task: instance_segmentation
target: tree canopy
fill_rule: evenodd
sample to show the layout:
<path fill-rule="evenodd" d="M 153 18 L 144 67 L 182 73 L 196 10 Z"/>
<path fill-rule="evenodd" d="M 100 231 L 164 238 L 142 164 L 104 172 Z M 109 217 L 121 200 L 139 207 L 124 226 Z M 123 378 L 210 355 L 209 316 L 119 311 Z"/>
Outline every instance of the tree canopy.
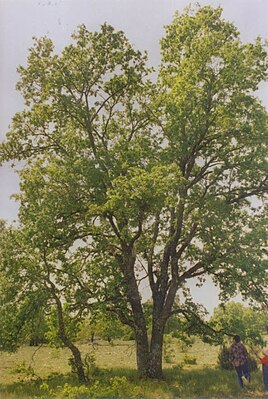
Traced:
<path fill-rule="evenodd" d="M 234 335 L 239 335 L 244 343 L 263 345 L 265 344 L 264 337 L 267 332 L 267 312 L 259 311 L 249 308 L 238 302 L 231 302 L 226 304 L 217 306 L 214 310 L 212 317 L 210 319 L 210 324 L 214 326 L 215 329 L 231 333 Z"/>
<path fill-rule="evenodd" d="M 21 184 L 19 222 L 27 244 L 38 257 L 25 265 L 23 275 L 28 277 L 32 264 L 40 274 L 44 266 L 57 297 L 64 295 L 67 304 L 74 301 L 82 311 L 94 302 L 99 304 L 103 310 L 116 313 L 122 322 L 130 326 L 135 334 L 139 375 L 160 378 L 162 374 L 162 350 L 164 329 L 167 321 L 175 311 L 186 317 L 193 313 L 198 316 L 199 308 L 192 300 L 187 284 L 188 279 L 198 278 L 201 285 L 209 275 L 221 290 L 221 298 L 225 301 L 239 291 L 243 297 L 265 303 L 267 280 L 267 258 L 262 250 L 267 244 L 267 112 L 255 94 L 259 84 L 267 77 L 267 55 L 265 45 L 259 37 L 254 43 L 242 43 L 237 28 L 221 17 L 222 8 L 198 7 L 176 14 L 161 42 L 162 58 L 157 80 L 152 78 L 150 69 L 146 65 L 147 57 L 132 47 L 122 31 L 117 32 L 105 23 L 98 32 L 90 33 L 83 24 L 72 36 L 72 43 L 59 54 L 55 53 L 52 41 L 47 38 L 35 39 L 25 67 L 19 67 L 20 80 L 17 86 L 25 100 L 25 110 L 15 115 L 6 141 L 0 147 L 2 161 L 24 160 L 20 173 Z M 153 302 L 150 339 L 142 298 L 145 280 Z M 14 256 L 6 267 L 13 267 Z"/>

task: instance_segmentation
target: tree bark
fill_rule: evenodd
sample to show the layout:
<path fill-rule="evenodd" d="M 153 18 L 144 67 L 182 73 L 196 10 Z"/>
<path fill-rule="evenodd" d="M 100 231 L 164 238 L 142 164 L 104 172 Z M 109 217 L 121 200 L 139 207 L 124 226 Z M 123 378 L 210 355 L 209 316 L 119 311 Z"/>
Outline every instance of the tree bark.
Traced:
<path fill-rule="evenodd" d="M 159 320 L 155 320 L 152 327 L 152 333 L 150 349 L 149 369 L 149 373 L 148 378 L 162 379 L 163 377 L 162 365 L 163 349 L 163 345 L 164 327 L 163 323 Z"/>
<path fill-rule="evenodd" d="M 76 370 L 79 382 L 86 383 L 87 381 L 84 371 L 83 363 L 82 361 L 81 354 L 79 350 L 71 341 L 67 336 L 66 334 L 64 320 L 62 305 L 60 300 L 54 290 L 53 295 L 53 296 L 55 300 L 57 308 L 58 320 L 59 326 L 58 331 L 59 337 L 67 348 L 69 348 L 72 353 L 74 361 L 74 366 Z"/>
<path fill-rule="evenodd" d="M 134 271 L 135 256 L 133 256 L 131 251 L 127 250 L 125 253 L 125 266 L 123 269 L 125 280 L 127 287 L 127 292 L 128 300 L 132 309 L 134 328 L 136 347 L 136 356 L 137 366 L 139 378 L 147 378 L 149 375 L 149 347 L 147 329 L 146 322 L 142 305 L 139 291 Z"/>
<path fill-rule="evenodd" d="M 136 327 L 135 335 L 136 349 L 136 357 L 138 374 L 139 378 L 144 379 L 150 377 L 149 368 L 149 361 L 150 357 L 148 341 L 147 332 L 145 328 L 145 333 L 143 329 L 139 329 L 139 327 Z"/>
<path fill-rule="evenodd" d="M 74 360 L 74 365 L 77 373 L 78 379 L 80 382 L 85 383 L 87 382 L 86 376 L 85 376 L 83 364 L 80 351 L 79 350 L 72 342 L 65 342 L 63 341 L 66 346 L 71 350 Z"/>

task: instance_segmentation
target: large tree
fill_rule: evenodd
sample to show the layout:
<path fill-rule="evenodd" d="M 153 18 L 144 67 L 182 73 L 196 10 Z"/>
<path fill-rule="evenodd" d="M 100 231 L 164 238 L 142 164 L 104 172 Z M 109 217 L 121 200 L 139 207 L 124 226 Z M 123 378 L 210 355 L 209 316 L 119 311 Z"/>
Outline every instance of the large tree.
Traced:
<path fill-rule="evenodd" d="M 221 18 L 221 8 L 198 7 L 176 15 L 172 23 L 166 27 L 166 34 L 162 41 L 162 61 L 156 83 L 151 83 L 145 57 L 131 47 L 124 34 L 105 24 L 98 33 L 91 33 L 82 25 L 73 36 L 74 42 L 56 56 L 51 39 L 38 39 L 30 50 L 27 67 L 19 67 L 21 77 L 18 87 L 25 99 L 27 109 L 15 115 L 6 142 L 1 145 L 2 160 L 25 160 L 21 173 L 20 220 L 37 248 L 46 248 L 48 253 L 61 252 L 61 256 L 77 251 L 86 252 L 87 274 L 81 274 L 85 279 L 94 278 L 99 282 L 94 288 L 95 299 L 108 311 L 115 312 L 122 322 L 132 327 L 135 334 L 138 372 L 141 377 L 161 378 L 163 337 L 166 322 L 175 311 L 188 318 L 198 311 L 187 288 L 187 280 L 197 278 L 200 285 L 210 275 L 226 299 L 239 291 L 244 297 L 262 300 L 267 282 L 267 264 L 262 248 L 268 243 L 265 228 L 267 213 L 265 202 L 267 191 L 267 113 L 254 94 L 260 82 L 266 78 L 267 55 L 260 37 L 253 43 L 242 44 L 236 27 Z M 153 301 L 152 318 L 146 319 L 142 298 L 145 280 Z M 87 280 L 77 287 L 83 306 L 88 299 L 84 294 L 88 284 Z M 149 337 L 146 320 L 151 320 Z"/>

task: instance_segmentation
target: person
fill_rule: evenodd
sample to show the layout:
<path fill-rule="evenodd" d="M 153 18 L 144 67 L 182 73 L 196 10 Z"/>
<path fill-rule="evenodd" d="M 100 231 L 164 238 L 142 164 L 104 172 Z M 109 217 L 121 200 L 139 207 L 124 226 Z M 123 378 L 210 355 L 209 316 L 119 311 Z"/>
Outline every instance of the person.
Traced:
<path fill-rule="evenodd" d="M 230 348 L 230 358 L 231 362 L 235 369 L 237 373 L 239 385 L 242 389 L 244 387 L 244 383 L 243 379 L 246 382 L 250 382 L 250 376 L 248 364 L 247 359 L 248 361 L 248 353 L 246 347 L 240 342 L 241 340 L 239 335 L 235 335 L 234 337 L 234 341 Z"/>
<path fill-rule="evenodd" d="M 263 381 L 266 393 L 267 391 L 268 393 L 268 347 L 264 349 L 263 348 L 262 355 L 263 355 L 262 357 L 258 356 L 258 355 L 252 348 L 253 353 L 257 356 L 259 360 L 262 365 L 262 369 Z"/>

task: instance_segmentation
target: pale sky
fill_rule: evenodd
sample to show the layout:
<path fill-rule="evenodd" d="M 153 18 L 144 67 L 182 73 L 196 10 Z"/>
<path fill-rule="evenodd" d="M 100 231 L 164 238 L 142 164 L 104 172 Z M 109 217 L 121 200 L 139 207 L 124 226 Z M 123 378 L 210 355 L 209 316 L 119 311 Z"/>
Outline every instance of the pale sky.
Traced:
<path fill-rule="evenodd" d="M 18 79 L 16 69 L 20 65 L 25 65 L 27 56 L 28 48 L 32 46 L 32 36 L 48 36 L 53 40 L 57 50 L 61 49 L 70 42 L 70 36 L 79 24 L 84 23 L 88 29 L 93 31 L 98 30 L 102 23 L 107 22 L 119 30 L 123 30 L 128 38 L 135 48 L 148 51 L 150 64 L 157 66 L 160 59 L 159 41 L 163 35 L 164 31 L 163 26 L 170 23 L 176 10 L 180 11 L 190 3 L 186 0 L 0 0 L 0 140 L 4 138 L 13 114 L 23 109 L 23 100 L 14 88 Z M 268 38 L 268 0 L 199 0 L 200 5 L 222 6 L 224 18 L 235 23 L 240 32 L 243 41 L 251 41 L 259 35 L 264 38 Z M 18 178 L 7 164 L 0 168 L 0 217 L 10 222 L 16 218 L 18 206 L 9 196 L 18 191 Z M 259 95 L 265 105 L 268 106 L 268 96 L 267 85 L 262 85 Z M 212 286 L 209 292 L 202 294 L 208 307 L 212 306 L 209 296 L 214 297 L 216 290 Z"/>

